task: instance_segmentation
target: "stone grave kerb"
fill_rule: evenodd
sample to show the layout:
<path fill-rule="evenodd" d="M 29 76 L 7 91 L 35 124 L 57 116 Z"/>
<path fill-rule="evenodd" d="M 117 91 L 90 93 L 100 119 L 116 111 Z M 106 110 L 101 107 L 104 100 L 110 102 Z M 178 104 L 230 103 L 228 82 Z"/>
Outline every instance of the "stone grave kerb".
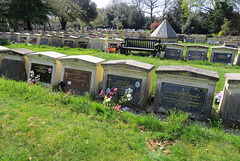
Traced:
<path fill-rule="evenodd" d="M 99 85 L 102 81 L 103 77 L 103 69 L 101 65 L 101 63 L 105 62 L 105 59 L 100 58 L 88 55 L 74 55 L 70 56 L 67 56 L 59 59 L 59 60 L 62 64 L 61 81 L 65 80 L 64 79 L 65 70 L 66 68 L 71 69 L 84 71 L 91 72 L 90 92 L 91 94 L 95 95 L 95 96 L 99 94 Z"/>
<path fill-rule="evenodd" d="M 212 47 L 211 48 L 211 52 L 210 61 L 213 62 L 214 62 L 214 54 L 216 53 L 218 53 L 227 54 L 225 55 L 230 54 L 231 56 L 231 62 L 229 63 L 227 63 L 233 65 L 235 56 L 235 52 L 238 50 L 235 48 L 228 47 L 222 46 L 214 46 Z M 221 63 L 223 62 L 218 62 Z"/>
<path fill-rule="evenodd" d="M 61 61 L 60 63 L 59 58 L 67 56 L 65 54 L 57 53 L 59 52 L 50 51 L 46 51 L 44 52 L 39 52 L 29 55 L 28 56 L 29 60 L 28 75 L 28 80 L 30 77 L 30 73 L 32 65 L 33 64 L 37 64 L 51 66 L 53 67 L 51 71 L 52 75 L 51 76 L 51 83 L 47 83 L 41 82 L 40 83 L 44 85 L 57 85 L 60 81 L 60 79 L 62 67 Z M 40 77 L 41 79 L 41 74 Z"/>
<path fill-rule="evenodd" d="M 225 73 L 225 84 L 222 96 L 221 97 L 220 103 L 219 106 L 219 110 L 218 108 L 221 117 L 224 124 L 231 126 L 235 125 L 236 126 L 240 126 L 240 99 L 239 101 L 240 95 L 240 73 Z"/>
<path fill-rule="evenodd" d="M 36 53 L 35 51 L 23 48 L 20 48 L 16 49 L 10 49 L 6 52 L 2 54 L 2 62 L 1 60 L 2 64 L 5 59 L 7 60 L 16 61 L 21 61 L 23 62 L 25 71 L 24 70 L 25 76 L 28 72 L 29 62 L 28 55 L 30 55 Z M 1 66 L 1 70 L 3 70 L 2 68 Z"/>
<path fill-rule="evenodd" d="M 207 55 L 209 47 L 208 46 L 200 45 L 188 45 L 186 46 L 187 48 L 185 60 L 187 61 L 189 58 L 189 51 L 195 51 L 202 52 L 200 51 L 204 52 L 204 60 L 202 61 L 207 60 L 208 60 Z"/>
<path fill-rule="evenodd" d="M 107 87 L 108 88 L 114 88 L 110 85 L 111 81 L 110 78 L 119 77 L 126 79 L 126 80 L 130 83 L 122 88 L 130 88 L 127 86 L 131 86 L 139 92 L 137 98 L 138 96 L 138 100 L 136 104 L 134 104 L 135 106 L 141 108 L 145 108 L 145 106 L 148 102 L 149 97 L 152 93 L 152 78 L 153 70 L 155 66 L 150 64 L 145 63 L 133 60 L 111 60 L 106 62 L 102 63 L 102 66 L 104 70 L 104 74 L 102 84 L 102 90 L 106 92 Z M 110 84 L 107 84 L 107 80 L 108 82 Z"/>
<path fill-rule="evenodd" d="M 202 120 L 206 120 L 210 115 L 212 110 L 212 106 L 214 95 L 216 83 L 219 79 L 219 77 L 217 73 L 213 71 L 203 69 L 189 66 L 161 66 L 155 70 L 156 75 L 157 73 L 157 80 L 155 93 L 154 106 L 155 111 L 159 112 L 166 113 L 171 109 L 172 111 L 178 105 L 179 101 L 185 101 L 186 106 L 179 109 L 184 110 L 190 113 L 190 116 L 195 119 Z M 187 90 L 185 91 L 177 91 L 172 91 L 174 95 L 168 100 L 172 100 L 173 105 L 174 107 L 164 105 L 164 107 L 161 102 L 164 99 L 169 99 L 165 98 L 164 94 L 168 89 L 163 90 L 164 85 L 175 86 L 173 89 L 177 88 Z M 204 101 L 197 97 L 199 96 L 194 96 L 188 91 L 192 91 L 190 90 L 202 91 Z M 189 110 L 191 104 L 193 100 L 193 105 L 201 104 L 201 108 L 197 107 L 199 111 L 193 110 Z M 194 102 L 194 98 L 198 99 L 198 101 Z M 183 96 L 183 100 L 179 99 Z"/>
<path fill-rule="evenodd" d="M 167 49 L 177 50 L 181 50 L 180 53 L 179 58 L 178 56 L 177 60 L 181 60 L 183 57 L 183 53 L 185 45 L 177 43 L 164 43 L 165 49 L 165 54 L 164 55 L 162 54 L 161 53 L 160 57 L 165 57 L 167 55 L 166 51 L 167 53 Z"/>

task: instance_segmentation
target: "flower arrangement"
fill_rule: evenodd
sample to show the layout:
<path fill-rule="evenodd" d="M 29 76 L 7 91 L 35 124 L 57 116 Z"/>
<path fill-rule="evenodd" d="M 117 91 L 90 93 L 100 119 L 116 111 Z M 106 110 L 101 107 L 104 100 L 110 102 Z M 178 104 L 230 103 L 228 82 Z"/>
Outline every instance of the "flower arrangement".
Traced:
<path fill-rule="evenodd" d="M 34 71 L 30 71 L 30 77 L 28 81 L 29 85 L 38 84 L 38 83 L 40 79 L 40 75 L 38 75 L 35 77 Z"/>
<path fill-rule="evenodd" d="M 220 93 L 216 93 L 215 100 L 216 98 L 215 103 L 218 104 L 219 104 L 222 96 L 223 95 L 223 91 L 218 92 Z"/>
<path fill-rule="evenodd" d="M 103 102 L 104 106 L 106 106 L 108 108 L 113 108 L 118 111 L 121 111 L 122 104 L 126 103 L 127 101 L 131 101 L 132 99 L 132 94 L 133 90 L 130 88 L 126 89 L 124 94 L 119 100 L 118 95 L 118 88 L 113 88 L 111 89 L 107 88 L 109 89 L 106 95 L 102 89 L 99 96 L 104 97 L 104 101 Z"/>

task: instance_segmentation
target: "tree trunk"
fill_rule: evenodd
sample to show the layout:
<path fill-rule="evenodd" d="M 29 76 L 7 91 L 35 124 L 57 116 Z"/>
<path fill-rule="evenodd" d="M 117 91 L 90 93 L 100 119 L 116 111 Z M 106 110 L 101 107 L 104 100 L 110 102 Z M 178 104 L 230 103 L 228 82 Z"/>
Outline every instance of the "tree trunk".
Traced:
<path fill-rule="evenodd" d="M 29 31 L 32 31 L 32 28 L 30 20 L 26 20 L 27 28 Z"/>
<path fill-rule="evenodd" d="M 61 26 L 62 30 L 66 30 L 67 20 L 65 19 L 60 19 Z"/>

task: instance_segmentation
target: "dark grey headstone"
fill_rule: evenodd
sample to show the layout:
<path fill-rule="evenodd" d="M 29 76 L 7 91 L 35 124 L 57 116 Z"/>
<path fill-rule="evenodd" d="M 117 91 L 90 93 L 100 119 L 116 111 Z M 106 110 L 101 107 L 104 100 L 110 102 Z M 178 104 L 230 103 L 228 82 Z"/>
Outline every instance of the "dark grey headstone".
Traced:
<path fill-rule="evenodd" d="M 2 61 L 2 63 L 1 74 L 8 78 L 15 80 L 16 80 L 20 81 L 19 80 L 23 81 L 27 79 L 26 71 L 25 66 L 25 61 L 23 60 L 19 60 L 5 59 L 5 57 Z"/>
<path fill-rule="evenodd" d="M 27 37 L 20 37 L 20 43 L 25 43 L 27 39 Z"/>
<path fill-rule="evenodd" d="M 179 49 L 174 49 L 166 48 L 166 52 L 164 58 L 171 59 L 176 59 L 177 60 L 182 58 L 180 58 L 181 54 L 181 51 L 183 50 Z"/>
<path fill-rule="evenodd" d="M 33 63 L 31 65 L 31 70 L 33 70 L 35 75 L 36 77 L 36 75 L 40 75 L 40 82 L 49 83 L 51 83 L 51 80 L 53 67 L 48 65 L 45 65 Z"/>
<path fill-rule="evenodd" d="M 213 62 L 226 63 L 232 63 L 232 54 L 228 53 L 230 54 L 222 53 L 220 53 L 214 52 L 213 58 Z"/>
<path fill-rule="evenodd" d="M 64 46 L 72 48 L 74 47 L 74 41 L 72 40 L 65 40 L 64 42 Z"/>
<path fill-rule="evenodd" d="M 141 93 L 142 81 L 143 80 L 139 79 L 128 77 L 113 75 L 108 74 L 107 77 L 106 92 L 111 89 L 114 88 L 118 88 L 119 96 L 123 96 L 125 92 L 126 89 L 131 88 L 133 90 L 132 95 L 133 98 L 130 103 L 138 104 L 140 97 Z"/>
<path fill-rule="evenodd" d="M 42 45 L 49 45 L 49 39 L 47 38 L 41 38 L 40 43 Z"/>
<path fill-rule="evenodd" d="M 203 51 L 188 51 L 188 60 L 196 60 L 205 61 L 206 59 L 206 53 Z"/>
<path fill-rule="evenodd" d="M 87 48 L 88 44 L 88 42 L 80 41 L 78 43 L 78 47 L 81 48 Z"/>
<path fill-rule="evenodd" d="M 174 108 L 188 112 L 195 112 L 199 113 L 204 114 L 204 109 L 206 97 L 208 89 L 201 88 L 188 86 L 185 86 L 177 84 L 172 84 L 163 82 L 162 85 L 160 93 L 161 98 L 160 96 L 159 106 L 166 108 L 170 108 L 174 109 Z"/>

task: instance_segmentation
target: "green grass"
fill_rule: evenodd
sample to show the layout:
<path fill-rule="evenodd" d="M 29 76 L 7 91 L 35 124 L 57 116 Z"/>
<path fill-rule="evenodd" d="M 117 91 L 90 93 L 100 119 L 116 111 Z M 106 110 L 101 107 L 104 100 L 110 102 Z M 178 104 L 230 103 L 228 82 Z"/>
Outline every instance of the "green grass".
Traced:
<path fill-rule="evenodd" d="M 234 135 L 231 131 L 227 133 L 222 130 L 222 126 L 218 123 L 209 126 L 201 125 L 196 122 L 189 123 L 187 114 L 180 112 L 179 113 L 173 112 L 164 120 L 160 121 L 154 114 L 144 115 L 137 115 L 127 112 L 119 112 L 112 109 L 105 108 L 102 104 L 85 97 L 78 97 L 60 92 L 52 92 L 50 89 L 35 85 L 31 86 L 24 82 L 17 82 L 0 78 L 0 160 L 108 160 L 177 160 L 239 160 L 240 156 L 240 139 L 239 135 Z"/>

